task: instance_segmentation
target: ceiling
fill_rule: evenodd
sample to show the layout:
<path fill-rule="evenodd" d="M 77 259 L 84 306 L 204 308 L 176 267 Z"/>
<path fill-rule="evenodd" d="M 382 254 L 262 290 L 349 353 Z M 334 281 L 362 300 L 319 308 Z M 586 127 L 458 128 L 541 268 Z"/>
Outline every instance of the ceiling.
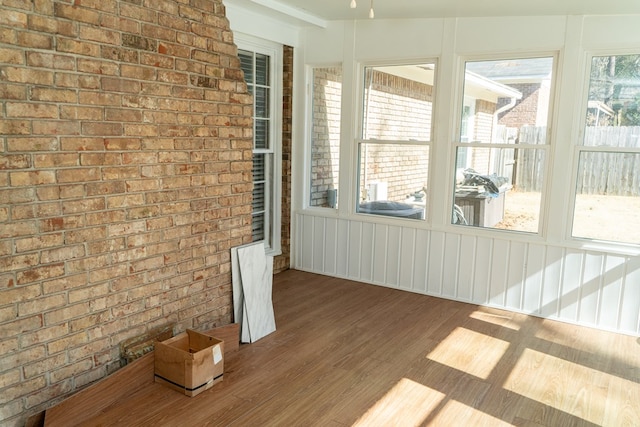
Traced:
<path fill-rule="evenodd" d="M 605 15 L 640 14 L 640 0 L 374 0 L 375 19 L 396 19 L 440 17 L 524 16 L 565 15 Z M 229 3 L 242 4 L 270 12 L 276 12 L 295 18 L 300 21 L 322 26 L 326 21 L 341 20 L 367 19 L 371 0 L 357 0 L 357 8 L 352 10 L 349 6 L 350 0 L 228 0 Z"/>

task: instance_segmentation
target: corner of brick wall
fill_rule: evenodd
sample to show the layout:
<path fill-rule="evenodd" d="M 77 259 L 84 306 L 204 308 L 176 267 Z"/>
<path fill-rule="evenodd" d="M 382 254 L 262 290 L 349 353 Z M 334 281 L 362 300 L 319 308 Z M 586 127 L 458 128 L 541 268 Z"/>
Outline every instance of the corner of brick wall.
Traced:
<path fill-rule="evenodd" d="M 14 0 L 2 2 L 0 15 L 0 425 L 23 425 L 28 415 L 37 413 L 73 392 L 119 368 L 119 343 L 172 323 L 178 331 L 188 328 L 204 329 L 232 322 L 229 248 L 251 241 L 251 168 L 252 150 L 251 97 L 247 93 L 222 0 L 177 1 Z"/>
<path fill-rule="evenodd" d="M 291 181 L 292 136 L 293 96 L 293 68 L 294 64 L 293 59 L 294 51 L 293 47 L 287 46 L 283 46 L 283 114 L 282 137 L 282 175 L 281 220 L 281 242 L 282 254 L 274 258 L 274 273 L 282 272 L 290 268 L 290 244 L 291 204 L 292 188 Z"/>

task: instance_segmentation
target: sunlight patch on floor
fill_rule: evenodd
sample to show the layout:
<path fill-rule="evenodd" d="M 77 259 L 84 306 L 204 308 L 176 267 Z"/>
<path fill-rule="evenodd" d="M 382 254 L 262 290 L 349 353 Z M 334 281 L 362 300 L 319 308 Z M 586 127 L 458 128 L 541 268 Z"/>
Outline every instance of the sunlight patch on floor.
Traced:
<path fill-rule="evenodd" d="M 432 360 L 482 379 L 487 379 L 496 365 L 509 347 L 509 342 L 505 341 L 464 328 L 458 327 L 431 352 L 426 358 Z"/>
<path fill-rule="evenodd" d="M 480 426 L 503 427 L 512 426 L 512 424 L 494 417 L 479 410 L 454 400 L 449 400 L 444 406 L 432 419 L 429 425 L 440 426 Z"/>
<path fill-rule="evenodd" d="M 403 378 L 358 420 L 353 426 L 369 427 L 382 426 L 419 426 L 439 404 L 445 398 L 444 394 L 409 379 Z"/>
<path fill-rule="evenodd" d="M 514 322 L 511 315 L 505 315 L 493 313 L 482 311 L 474 311 L 469 317 L 485 322 L 513 330 L 518 331 L 520 330 L 520 326 Z"/>
<path fill-rule="evenodd" d="M 601 426 L 604 419 L 609 384 L 612 377 L 597 370 L 531 349 L 525 349 L 504 384 L 504 388 L 511 391 L 579 418 Z"/>

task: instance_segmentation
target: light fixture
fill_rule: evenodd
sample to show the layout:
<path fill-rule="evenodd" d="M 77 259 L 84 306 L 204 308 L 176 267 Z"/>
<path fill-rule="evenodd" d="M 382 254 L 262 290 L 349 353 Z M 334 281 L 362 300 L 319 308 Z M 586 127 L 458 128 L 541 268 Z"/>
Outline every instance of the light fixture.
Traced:
<path fill-rule="evenodd" d="M 373 0 L 370 0 L 370 5 L 369 18 L 373 19 L 375 16 L 374 10 L 373 7 Z M 357 6 L 356 0 L 351 0 L 350 4 L 350 8 L 354 10 Z"/>

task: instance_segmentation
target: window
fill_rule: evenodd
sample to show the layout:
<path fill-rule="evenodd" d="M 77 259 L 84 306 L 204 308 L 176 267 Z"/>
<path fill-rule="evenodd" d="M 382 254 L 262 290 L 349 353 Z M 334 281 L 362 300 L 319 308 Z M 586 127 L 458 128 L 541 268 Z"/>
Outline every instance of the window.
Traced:
<path fill-rule="evenodd" d="M 424 219 L 427 205 L 430 149 L 432 133 L 435 63 L 365 67 L 361 132 L 361 137 L 358 141 L 358 195 L 357 212 L 362 213 L 412 219 Z"/>
<path fill-rule="evenodd" d="M 640 203 L 640 54 L 595 56 L 591 58 L 590 80 L 586 108 L 584 135 L 580 144 L 576 147 L 578 167 L 572 233 L 574 237 L 635 244 L 640 244 L 640 225 L 636 219 Z"/>
<path fill-rule="evenodd" d="M 553 77 L 554 61 L 551 57 L 466 61 L 458 140 L 454 143 L 455 155 L 455 185 L 451 220 L 453 224 L 538 233 L 541 207 L 541 197 L 544 181 L 545 164 L 548 154 L 548 121 Z"/>
<path fill-rule="evenodd" d="M 281 88 L 282 64 L 282 47 L 262 41 L 245 40 L 239 36 L 236 40 L 240 48 L 238 53 L 248 90 L 254 97 L 253 126 L 254 147 L 253 152 L 253 171 L 252 236 L 254 241 L 264 241 L 267 252 L 274 255 L 280 253 L 280 213 L 281 161 L 280 157 L 281 143 L 282 92 Z"/>
<path fill-rule="evenodd" d="M 317 67 L 312 69 L 312 78 L 311 156 L 310 197 L 309 206 L 318 207 L 337 208 L 337 196 L 338 192 L 341 109 L 342 83 L 342 66 L 334 67 Z"/>

